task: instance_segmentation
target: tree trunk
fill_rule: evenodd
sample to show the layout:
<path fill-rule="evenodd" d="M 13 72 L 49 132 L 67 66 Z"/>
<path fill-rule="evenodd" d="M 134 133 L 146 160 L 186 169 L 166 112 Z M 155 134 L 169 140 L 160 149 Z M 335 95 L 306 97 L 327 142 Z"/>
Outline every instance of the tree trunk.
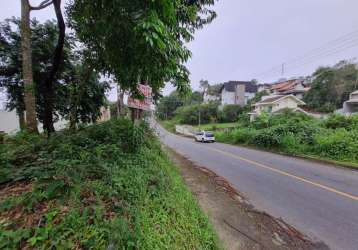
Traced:
<path fill-rule="evenodd" d="M 22 60 L 22 66 L 24 85 L 24 99 L 26 114 L 26 129 L 31 133 L 38 133 L 36 114 L 36 107 L 35 90 L 33 81 L 32 60 L 31 41 L 30 18 L 30 6 L 28 0 L 21 0 L 21 38 Z"/>
<path fill-rule="evenodd" d="M 26 128 L 25 119 L 25 115 L 23 110 L 19 111 L 18 110 L 19 122 L 19 126 L 21 131 L 22 131 Z"/>
<path fill-rule="evenodd" d="M 61 0 L 53 0 L 53 5 L 55 10 L 59 32 L 58 40 L 53 59 L 53 63 L 46 80 L 45 86 L 46 90 L 44 96 L 45 101 L 44 110 L 44 128 L 49 135 L 55 131 L 54 126 L 53 117 L 54 95 L 54 82 L 56 74 L 58 71 L 62 60 L 62 56 L 65 36 L 65 25 L 61 9 Z"/>
<path fill-rule="evenodd" d="M 89 66 L 88 66 L 84 69 L 78 69 L 82 71 L 77 71 L 78 77 L 76 77 L 76 80 L 74 84 L 78 86 L 74 86 L 71 95 L 70 120 L 70 130 L 76 130 L 77 126 L 78 116 L 78 108 L 80 105 L 82 97 L 85 94 L 86 90 L 86 85 L 93 71 L 93 67 L 91 63 Z"/>
<path fill-rule="evenodd" d="M 125 116 L 124 101 L 124 90 L 121 89 L 119 85 L 117 88 L 117 111 L 118 117 L 122 117 Z"/>

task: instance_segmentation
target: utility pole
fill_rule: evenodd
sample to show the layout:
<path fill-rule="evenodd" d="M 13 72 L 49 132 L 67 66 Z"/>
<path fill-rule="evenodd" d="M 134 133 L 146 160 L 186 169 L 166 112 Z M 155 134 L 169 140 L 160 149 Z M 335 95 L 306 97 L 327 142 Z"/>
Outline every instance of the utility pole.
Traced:
<path fill-rule="evenodd" d="M 199 111 L 198 122 L 199 128 L 200 130 L 201 122 L 201 118 L 200 105 L 199 106 Z"/>

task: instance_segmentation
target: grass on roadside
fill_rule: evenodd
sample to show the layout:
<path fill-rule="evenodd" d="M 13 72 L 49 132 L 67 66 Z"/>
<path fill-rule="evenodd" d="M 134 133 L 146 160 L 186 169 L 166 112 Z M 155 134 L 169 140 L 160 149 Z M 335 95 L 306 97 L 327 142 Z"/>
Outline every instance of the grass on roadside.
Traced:
<path fill-rule="evenodd" d="M 158 120 L 158 121 L 166 130 L 170 132 L 175 133 L 175 125 L 179 124 L 176 122 L 178 121 L 172 120 Z"/>
<path fill-rule="evenodd" d="M 231 129 L 235 128 L 239 125 L 238 124 L 234 122 L 235 123 L 216 123 L 204 124 L 200 125 L 200 129 L 204 130 L 217 131 L 215 130 Z M 197 128 L 199 128 L 199 126 L 194 126 Z"/>
<path fill-rule="evenodd" d="M 220 249 L 217 238 L 207 218 L 200 209 L 196 201 L 183 183 L 180 175 L 162 150 L 158 140 L 145 125 L 136 126 L 127 120 L 118 120 L 88 127 L 74 134 L 66 132 L 55 135 L 48 140 L 40 136 L 21 133 L 14 137 L 6 138 L 5 144 L 0 145 L 0 249 L 34 248 L 39 249 L 211 249 Z"/>

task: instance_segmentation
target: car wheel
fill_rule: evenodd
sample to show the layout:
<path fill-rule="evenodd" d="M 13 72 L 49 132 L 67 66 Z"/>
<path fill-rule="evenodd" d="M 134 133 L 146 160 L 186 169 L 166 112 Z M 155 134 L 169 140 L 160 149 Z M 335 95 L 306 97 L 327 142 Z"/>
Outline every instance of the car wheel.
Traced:
<path fill-rule="evenodd" d="M 203 138 L 202 137 L 201 141 L 203 144 L 205 142 Z"/>

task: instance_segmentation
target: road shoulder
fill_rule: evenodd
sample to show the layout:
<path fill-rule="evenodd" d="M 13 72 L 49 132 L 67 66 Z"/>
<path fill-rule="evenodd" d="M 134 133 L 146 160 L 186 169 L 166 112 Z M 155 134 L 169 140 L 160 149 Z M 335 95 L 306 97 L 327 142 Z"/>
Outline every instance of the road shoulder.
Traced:
<path fill-rule="evenodd" d="M 314 243 L 307 237 L 280 219 L 277 219 L 263 212 L 257 210 L 223 178 L 218 176 L 213 172 L 203 167 L 197 166 L 187 159 L 167 147 L 167 151 L 171 159 L 177 166 L 186 184 L 197 199 L 201 207 L 208 216 L 211 222 L 218 233 L 219 237 L 226 249 L 325 249 L 329 248 L 322 243 Z"/>

